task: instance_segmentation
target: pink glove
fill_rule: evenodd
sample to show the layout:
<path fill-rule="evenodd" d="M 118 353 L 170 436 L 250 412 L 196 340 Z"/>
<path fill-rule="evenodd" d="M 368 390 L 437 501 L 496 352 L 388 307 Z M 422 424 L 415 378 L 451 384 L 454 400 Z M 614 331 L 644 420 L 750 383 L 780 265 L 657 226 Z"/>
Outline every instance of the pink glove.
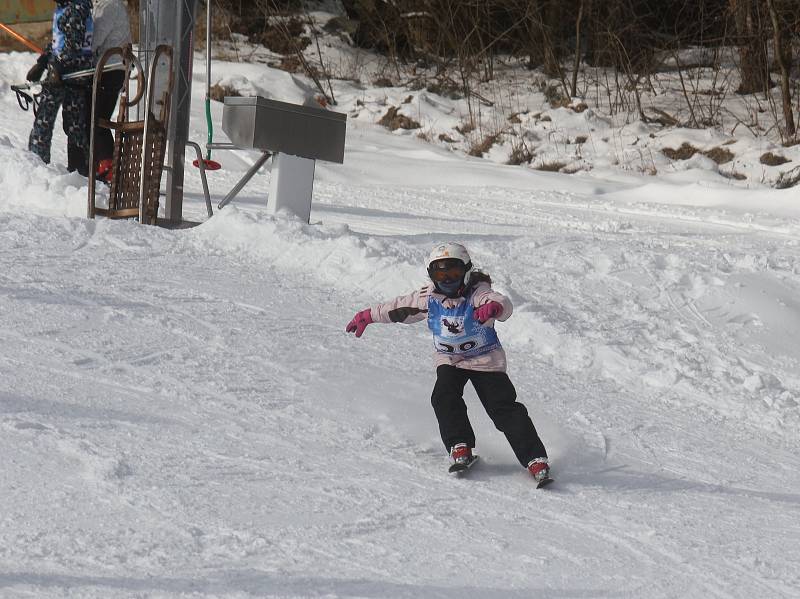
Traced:
<path fill-rule="evenodd" d="M 482 324 L 491 319 L 496 318 L 503 313 L 503 307 L 499 302 L 491 301 L 480 306 L 474 310 L 474 317 Z"/>
<path fill-rule="evenodd" d="M 371 315 L 371 310 L 368 308 L 357 313 L 354 317 L 348 324 L 345 331 L 349 333 L 355 332 L 356 337 L 360 338 L 369 324 L 373 323 Z"/>

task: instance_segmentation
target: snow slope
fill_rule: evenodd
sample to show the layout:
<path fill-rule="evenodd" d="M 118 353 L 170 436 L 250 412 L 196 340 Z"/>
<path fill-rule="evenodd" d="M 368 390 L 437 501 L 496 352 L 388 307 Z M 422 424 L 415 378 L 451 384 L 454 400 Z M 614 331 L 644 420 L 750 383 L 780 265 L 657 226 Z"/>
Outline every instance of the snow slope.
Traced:
<path fill-rule="evenodd" d="M 542 173 L 466 158 L 362 122 L 349 122 L 345 165 L 319 165 L 311 225 L 262 214 L 270 175 L 258 174 L 235 202 L 195 229 L 179 232 L 84 217 L 85 183 L 59 166 L 64 137 L 54 139 L 54 166 L 39 165 L 24 149 L 29 123 L 6 92 L 0 100 L 0 451 L 4 457 L 0 490 L 0 597 L 377 597 L 419 598 L 640 597 L 796 597 L 800 592 L 800 459 L 799 455 L 800 213 L 796 191 L 741 190 L 686 170 L 683 179 L 581 177 Z M 423 258 L 438 239 L 462 240 L 515 304 L 514 316 L 497 327 L 510 358 L 510 375 L 550 451 L 557 485 L 537 492 L 469 389 L 467 397 L 483 460 L 464 480 L 449 477 L 428 397 L 434 381 L 425 327 L 371 325 L 361 340 L 346 335 L 343 328 L 356 309 L 414 288 L 424 279 Z M 254 158 L 244 151 L 219 155 L 226 169 L 212 175 L 212 192 L 220 199 Z M 4 55 L 0 73 L 8 83 L 23 74 L 30 55 Z M 204 220 L 199 181 L 190 180 L 187 214 Z M 195 100 L 192 136 L 203 139 L 202 105 Z M 283 90 L 284 74 L 266 71 Z"/>

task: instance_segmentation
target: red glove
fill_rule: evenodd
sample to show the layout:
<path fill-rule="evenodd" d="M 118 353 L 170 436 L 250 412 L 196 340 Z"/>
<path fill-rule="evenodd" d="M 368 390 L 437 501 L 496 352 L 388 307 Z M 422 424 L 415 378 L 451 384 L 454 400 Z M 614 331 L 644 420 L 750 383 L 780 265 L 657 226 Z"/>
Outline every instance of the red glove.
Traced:
<path fill-rule="evenodd" d="M 373 322 L 370 309 L 366 309 L 357 313 L 354 317 L 348 324 L 345 331 L 349 333 L 354 332 L 356 336 L 360 338 L 367 326 Z"/>
<path fill-rule="evenodd" d="M 491 301 L 480 306 L 474 310 L 474 317 L 482 324 L 491 319 L 499 317 L 503 312 L 503 307 L 499 302 Z"/>

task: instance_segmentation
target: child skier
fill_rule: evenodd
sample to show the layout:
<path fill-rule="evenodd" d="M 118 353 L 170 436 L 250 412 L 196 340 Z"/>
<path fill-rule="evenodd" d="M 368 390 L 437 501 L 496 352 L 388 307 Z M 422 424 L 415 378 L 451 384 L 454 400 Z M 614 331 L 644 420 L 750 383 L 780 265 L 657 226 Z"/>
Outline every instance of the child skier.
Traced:
<path fill-rule="evenodd" d="M 63 128 L 68 140 L 68 169 L 86 175 L 88 170 L 88 138 L 85 124 L 86 104 L 88 100 L 88 87 L 92 78 L 67 82 L 62 79 L 63 75 L 93 67 L 92 43 L 93 25 L 91 0 L 56 0 L 56 8 L 53 15 L 52 40 L 47 48 L 27 74 L 28 81 L 38 81 L 47 70 L 48 74 L 42 85 L 39 107 L 29 139 L 29 150 L 40 156 L 45 163 L 50 163 L 51 139 L 56 118 L 60 106 L 62 111 Z"/>
<path fill-rule="evenodd" d="M 412 323 L 426 320 L 433 334 L 437 377 L 431 400 L 439 425 L 442 440 L 451 457 L 454 470 L 467 468 L 474 460 L 472 449 L 475 445 L 475 436 L 468 417 L 463 391 L 467 381 L 471 381 L 486 411 L 498 429 L 505 434 L 517 458 L 539 483 L 549 480 L 549 468 L 546 450 L 523 404 L 517 402 L 515 389 L 506 372 L 506 357 L 493 326 L 495 320 L 506 321 L 512 314 L 512 305 L 509 299 L 491 288 L 491 278 L 486 274 L 475 270 L 465 246 L 455 243 L 444 243 L 435 247 L 428 257 L 427 270 L 431 282 L 412 293 L 358 312 L 345 329 L 360 338 L 366 327 L 373 322 L 390 323 Z"/>

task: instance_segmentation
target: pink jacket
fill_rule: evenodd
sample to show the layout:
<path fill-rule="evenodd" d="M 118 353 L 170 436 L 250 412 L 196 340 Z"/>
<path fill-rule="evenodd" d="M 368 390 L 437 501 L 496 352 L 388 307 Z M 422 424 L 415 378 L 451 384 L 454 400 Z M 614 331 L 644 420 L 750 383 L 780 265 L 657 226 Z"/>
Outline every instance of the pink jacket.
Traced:
<path fill-rule="evenodd" d="M 429 296 L 440 302 L 448 308 L 458 305 L 466 300 L 462 297 L 451 299 L 437 292 L 433 283 L 429 283 L 418 290 L 370 308 L 373 322 L 388 323 L 397 322 L 408 324 L 427 320 Z M 435 352 L 434 357 L 434 366 L 449 365 L 470 370 L 498 372 L 506 372 L 506 355 L 501 347 L 482 355 L 473 358 Z M 500 303 L 503 307 L 503 312 L 497 320 L 505 321 L 512 315 L 513 307 L 510 299 L 491 289 L 491 279 L 483 273 L 474 273 L 474 277 L 479 280 L 472 296 L 473 307 L 477 307 L 492 301 Z M 493 320 L 488 320 L 486 326 L 493 326 Z"/>

